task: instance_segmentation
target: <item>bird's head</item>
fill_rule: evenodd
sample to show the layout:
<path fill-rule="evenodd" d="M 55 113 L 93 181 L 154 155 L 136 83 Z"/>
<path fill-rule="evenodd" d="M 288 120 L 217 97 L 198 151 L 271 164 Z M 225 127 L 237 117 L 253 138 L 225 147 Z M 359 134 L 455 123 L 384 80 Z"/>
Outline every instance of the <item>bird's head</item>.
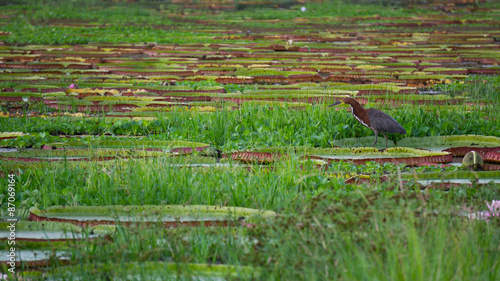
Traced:
<path fill-rule="evenodd" d="M 328 106 L 328 107 L 332 107 L 333 106 L 347 104 L 353 106 L 351 105 L 359 104 L 355 99 L 348 97 L 346 97 L 341 100 Z"/>

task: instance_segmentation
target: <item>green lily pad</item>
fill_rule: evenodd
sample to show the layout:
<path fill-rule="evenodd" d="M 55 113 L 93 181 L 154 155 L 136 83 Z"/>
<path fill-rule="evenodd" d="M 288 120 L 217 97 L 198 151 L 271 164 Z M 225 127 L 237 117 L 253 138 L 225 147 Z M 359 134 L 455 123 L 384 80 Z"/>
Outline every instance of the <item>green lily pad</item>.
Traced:
<path fill-rule="evenodd" d="M 67 223 L 55 222 L 42 222 L 24 221 L 20 221 L 16 223 L 16 233 L 19 233 L 21 231 L 49 231 L 53 232 L 57 231 L 64 232 L 68 232 L 81 233 L 82 229 L 79 227 L 72 224 Z M 10 224 L 9 222 L 0 222 L 0 227 L 1 231 L 5 231 Z M 17 234 L 15 238 L 18 238 Z"/>
<path fill-rule="evenodd" d="M 151 262 L 134 262 L 115 264 L 111 263 L 107 264 L 102 263 L 92 264 L 87 264 L 82 267 L 77 265 L 73 266 L 65 266 L 57 268 L 48 272 L 48 276 L 54 278 L 69 277 L 73 278 L 84 272 L 108 272 L 112 275 L 118 269 L 122 276 L 127 276 L 127 278 L 131 278 L 141 272 L 147 272 L 148 280 L 168 280 L 171 278 L 178 280 L 209 280 L 213 281 L 217 280 L 238 279 L 254 279 L 261 273 L 259 268 L 244 266 L 236 266 L 220 264 L 180 264 L 157 262 Z"/>
<path fill-rule="evenodd" d="M 69 260 L 72 252 L 64 250 L 44 249 L 16 249 L 16 262 L 15 260 L 16 267 L 27 266 L 32 268 L 35 267 L 43 267 L 51 264 L 51 260 L 54 258 L 58 259 L 60 263 Z M 9 261 L 7 255 L 0 255 L 0 263 L 5 264 Z M 37 280 L 35 279 L 27 279 L 30 280 Z"/>
<path fill-rule="evenodd" d="M 21 132 L 0 132 L 0 139 L 3 139 L 16 138 L 16 137 L 25 135 L 25 133 Z"/>
<path fill-rule="evenodd" d="M 392 147 L 382 151 L 372 147 L 368 147 L 350 148 L 338 147 L 340 148 L 304 148 L 304 155 L 311 155 L 324 156 L 329 158 L 348 159 L 355 159 L 372 158 L 376 157 L 381 158 L 406 157 L 420 157 L 429 156 L 448 155 L 451 153 L 445 152 L 439 152 L 417 149 L 405 147 Z M 298 148 L 299 153 L 302 148 Z"/>
<path fill-rule="evenodd" d="M 121 148 L 125 149 L 142 148 L 157 148 L 162 149 L 168 152 L 169 150 L 177 148 L 188 147 L 192 147 L 192 148 L 209 146 L 209 144 L 194 142 L 177 140 L 175 141 L 167 141 L 145 140 L 137 139 L 139 140 L 101 140 L 93 141 L 89 143 L 85 143 L 78 141 L 73 141 L 62 143 L 49 143 L 45 145 L 52 147 L 53 145 L 59 148 L 83 148 L 87 147 L 98 148 Z"/>
<path fill-rule="evenodd" d="M 92 231 L 84 232 L 82 228 L 73 224 L 62 222 L 44 221 L 46 222 L 30 221 L 21 221 L 15 224 L 16 244 L 19 249 L 28 250 L 59 249 L 67 248 L 69 241 L 78 243 L 83 240 L 95 238 L 111 233 L 111 230 L 95 232 Z M 3 222 L 0 225 L 2 227 L 2 231 L 0 231 L 0 248 L 8 248 L 8 238 L 10 234 L 8 226 L 11 224 Z"/>
<path fill-rule="evenodd" d="M 0 156 L 5 157 L 28 158 L 33 158 L 53 160 L 58 160 L 56 159 L 64 160 L 84 158 L 90 158 L 94 159 L 98 158 L 119 157 L 145 157 L 162 156 L 166 154 L 161 151 L 132 150 L 128 149 L 85 149 L 63 150 L 34 149 L 18 152 L 6 152 L 0 153 Z"/>
<path fill-rule="evenodd" d="M 411 174 L 401 174 L 402 179 L 418 179 L 416 180 L 425 179 L 436 179 L 440 180 L 457 179 L 465 179 L 470 181 L 472 179 L 496 179 L 496 180 L 500 179 L 500 171 L 457 171 L 453 172 L 449 172 L 445 173 L 441 172 L 434 172 Z"/>
<path fill-rule="evenodd" d="M 16 244 L 24 249 L 37 249 L 57 247 L 58 248 L 63 248 L 67 246 L 67 241 L 79 241 L 83 239 L 95 238 L 100 236 L 109 234 L 115 232 L 115 226 L 105 225 L 99 225 L 92 227 L 87 231 L 85 231 L 79 226 L 67 222 L 47 221 L 20 221 L 15 224 Z M 7 247 L 10 231 L 7 227 L 12 224 L 9 222 L 0 222 L 1 231 L 0 232 L 0 248 Z"/>
<path fill-rule="evenodd" d="M 369 137 L 352 138 L 348 138 L 337 140 L 332 141 L 331 144 L 332 146 L 347 147 L 370 147 L 372 146 L 375 139 L 375 136 L 367 136 Z M 385 141 L 384 139 L 379 137 L 378 141 L 375 146 L 376 148 L 381 149 L 385 148 Z M 388 139 L 388 147 L 392 147 L 395 145 L 393 141 Z M 401 145 L 398 141 L 398 145 L 403 147 L 405 145 Z"/>
<path fill-rule="evenodd" d="M 37 221 L 51 221 L 68 222 L 83 226 L 91 226 L 103 224 L 110 225 L 120 222 L 126 225 L 133 223 L 161 223 L 166 226 L 170 227 L 183 226 L 194 226 L 203 225 L 207 226 L 216 225 L 223 225 L 228 222 L 240 219 L 251 220 L 261 217 L 263 218 L 276 215 L 276 213 L 272 211 L 261 210 L 237 207 L 225 207 L 202 205 L 146 205 L 142 206 L 126 205 L 111 205 L 109 206 L 73 206 L 69 207 L 59 206 L 53 206 L 42 211 L 35 207 L 30 208 L 30 220 Z"/>
<path fill-rule="evenodd" d="M 398 145 L 406 147 L 423 148 L 429 149 L 434 151 L 438 151 L 453 147 L 500 147 L 500 138 L 492 136 L 470 135 L 458 135 L 456 136 L 443 136 L 421 137 L 411 137 L 405 138 L 399 141 Z"/>
<path fill-rule="evenodd" d="M 232 155 L 233 160 L 237 160 L 247 162 L 270 163 L 279 160 L 285 155 L 292 153 L 299 155 L 305 158 L 317 159 L 330 162 L 344 160 L 353 162 L 356 164 L 364 164 L 368 161 L 374 161 L 378 163 L 403 163 L 412 166 L 422 163 L 447 163 L 452 161 L 452 155 L 448 152 L 440 152 L 400 147 L 389 148 L 382 151 L 372 147 L 346 148 L 337 147 L 333 148 L 323 148 L 301 147 L 290 148 L 280 147 L 269 147 L 246 151 L 234 152 Z"/>

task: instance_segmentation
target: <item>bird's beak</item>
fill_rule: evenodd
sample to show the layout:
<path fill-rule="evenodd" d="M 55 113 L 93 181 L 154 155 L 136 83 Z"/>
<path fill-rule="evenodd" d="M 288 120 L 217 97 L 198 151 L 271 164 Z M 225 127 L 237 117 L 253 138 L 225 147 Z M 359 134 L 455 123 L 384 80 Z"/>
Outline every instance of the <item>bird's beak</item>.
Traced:
<path fill-rule="evenodd" d="M 340 101 L 338 102 L 337 102 L 327 106 L 328 107 L 337 106 L 335 105 L 344 104 L 342 103 L 344 102 Z"/>

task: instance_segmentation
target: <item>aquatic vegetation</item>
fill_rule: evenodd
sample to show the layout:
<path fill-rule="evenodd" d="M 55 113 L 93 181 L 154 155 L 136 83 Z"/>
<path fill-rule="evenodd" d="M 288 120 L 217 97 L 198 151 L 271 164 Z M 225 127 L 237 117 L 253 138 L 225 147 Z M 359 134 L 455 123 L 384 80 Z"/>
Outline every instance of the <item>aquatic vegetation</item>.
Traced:
<path fill-rule="evenodd" d="M 266 280 L 424 280 L 496 280 L 500 277 L 498 216 L 500 189 L 500 118 L 498 32 L 500 5 L 494 1 L 380 1 L 375 5 L 368 1 L 218 1 L 185 0 L 167 1 L 18 1 L 0 10 L 0 216 L 0 248 L 10 252 L 6 219 L 16 217 L 16 275 L 8 279 L 107 280 L 141 279 Z M 366 108 L 378 108 L 398 121 L 406 135 L 388 133 L 387 144 L 374 142 L 373 132 L 359 125 L 346 107 L 326 108 L 344 98 L 353 98 Z M 473 154 L 476 165 L 483 159 L 482 172 L 461 167 L 464 156 Z M 480 211 L 486 200 L 488 210 Z M 0 272 L 8 272 L 4 262 Z"/>

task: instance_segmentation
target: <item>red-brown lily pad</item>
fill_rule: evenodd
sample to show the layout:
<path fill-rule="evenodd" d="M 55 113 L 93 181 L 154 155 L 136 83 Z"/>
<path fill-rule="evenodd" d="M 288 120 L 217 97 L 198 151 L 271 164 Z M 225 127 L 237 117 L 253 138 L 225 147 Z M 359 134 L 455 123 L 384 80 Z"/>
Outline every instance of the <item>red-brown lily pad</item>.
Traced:
<path fill-rule="evenodd" d="M 184 147 L 174 148 L 169 150 L 169 153 L 177 153 L 181 155 L 188 154 L 190 154 L 196 151 L 197 152 L 199 152 L 204 151 L 210 147 L 211 146 L 204 146 L 202 147 Z"/>
<path fill-rule="evenodd" d="M 399 147 L 393 147 L 383 150 L 379 150 L 375 148 L 371 147 L 347 148 L 343 147 L 331 148 L 297 148 L 303 154 L 305 158 L 320 159 L 329 163 L 343 161 L 347 161 L 361 166 L 367 162 L 386 163 L 405 164 L 409 166 L 415 166 L 422 163 L 448 163 L 452 162 L 453 158 L 451 154 L 444 152 L 434 152 L 430 151 Z"/>
<path fill-rule="evenodd" d="M 500 164 L 500 152 L 496 151 L 489 151 L 485 153 L 483 157 L 483 161 L 489 163 L 496 163 Z"/>
<path fill-rule="evenodd" d="M 247 163 L 269 164 L 279 159 L 283 156 L 281 153 L 259 152 L 235 152 L 230 155 L 233 160 L 240 161 Z"/>
<path fill-rule="evenodd" d="M 486 153 L 491 151 L 495 152 L 499 152 L 500 150 L 500 146 L 498 147 L 451 147 L 444 150 L 442 151 L 446 151 L 449 152 L 454 156 L 465 156 L 468 152 L 475 151 L 479 153 L 483 158 Z"/>
<path fill-rule="evenodd" d="M 345 161 L 350 162 L 356 165 L 364 165 L 368 162 L 373 162 L 381 164 L 388 163 L 401 164 L 405 164 L 408 166 L 416 166 L 421 163 L 437 163 L 435 164 L 444 163 L 448 163 L 452 162 L 453 158 L 451 155 L 440 155 L 438 156 L 411 157 L 397 158 L 375 158 L 353 159 L 326 159 L 322 157 L 315 156 L 311 156 L 311 158 L 326 160 L 330 163 L 335 162 Z"/>

